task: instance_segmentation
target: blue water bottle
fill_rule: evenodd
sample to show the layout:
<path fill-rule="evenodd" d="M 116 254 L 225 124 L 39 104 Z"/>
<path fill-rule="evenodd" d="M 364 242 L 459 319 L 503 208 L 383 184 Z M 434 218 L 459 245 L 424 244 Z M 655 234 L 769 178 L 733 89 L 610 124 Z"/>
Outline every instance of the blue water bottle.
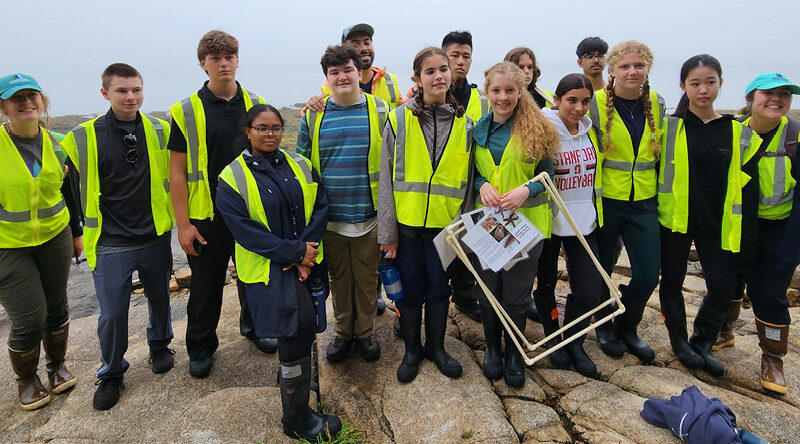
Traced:
<path fill-rule="evenodd" d="M 327 326 L 326 315 L 326 308 L 325 301 L 328 295 L 328 292 L 322 277 L 316 277 L 310 282 L 309 291 L 314 305 L 316 317 L 316 333 L 321 333 L 325 331 Z"/>
<path fill-rule="evenodd" d="M 388 298 L 394 301 L 401 299 L 403 297 L 404 293 L 399 273 L 393 259 L 385 257 L 387 253 L 383 252 L 380 260 L 378 269 L 380 278 L 382 282 Z"/>

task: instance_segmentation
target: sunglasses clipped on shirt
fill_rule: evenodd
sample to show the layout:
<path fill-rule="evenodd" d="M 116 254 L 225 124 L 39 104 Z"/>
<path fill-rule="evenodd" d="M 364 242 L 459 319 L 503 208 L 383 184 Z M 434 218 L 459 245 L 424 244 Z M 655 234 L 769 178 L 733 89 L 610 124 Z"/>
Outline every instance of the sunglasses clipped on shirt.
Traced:
<path fill-rule="evenodd" d="M 137 143 L 137 139 L 135 135 L 131 133 L 132 134 L 127 134 L 123 137 L 123 141 L 129 149 L 125 155 L 125 159 L 129 164 L 133 165 L 138 159 L 138 153 L 136 149 Z"/>

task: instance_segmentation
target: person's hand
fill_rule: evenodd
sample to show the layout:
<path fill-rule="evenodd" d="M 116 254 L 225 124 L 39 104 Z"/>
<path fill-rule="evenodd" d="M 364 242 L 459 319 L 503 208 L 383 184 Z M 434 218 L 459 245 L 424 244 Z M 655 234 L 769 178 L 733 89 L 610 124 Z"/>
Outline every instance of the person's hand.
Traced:
<path fill-rule="evenodd" d="M 529 197 L 530 194 L 528 186 L 522 185 L 504 194 L 500 198 L 500 206 L 505 210 L 514 211 L 520 207 Z"/>
<path fill-rule="evenodd" d="M 398 242 L 394 242 L 396 243 L 388 244 L 382 244 L 380 245 L 380 249 L 381 251 L 386 253 L 385 257 L 391 259 L 393 259 L 397 257 Z"/>
<path fill-rule="evenodd" d="M 315 261 L 320 251 L 315 247 L 319 246 L 319 242 L 306 242 L 306 251 L 301 264 L 308 267 L 312 267 L 315 265 Z"/>
<path fill-rule="evenodd" d="M 323 100 L 329 96 L 326 94 L 322 94 L 317 96 L 313 96 L 307 101 L 306 105 L 306 109 L 316 112 L 320 112 L 324 111 L 325 107 Z"/>
<path fill-rule="evenodd" d="M 194 239 L 197 239 L 201 244 L 206 245 L 207 243 L 193 224 L 190 223 L 186 225 L 178 227 L 178 237 L 181 248 L 187 255 L 194 256 L 200 256 L 195 250 L 193 246 Z"/>
<path fill-rule="evenodd" d="M 304 265 L 294 263 L 296 264 L 291 264 L 282 268 L 283 271 L 288 271 L 293 268 L 297 268 L 298 280 L 302 282 L 307 279 L 311 271 L 311 267 Z"/>
<path fill-rule="evenodd" d="M 82 236 L 78 236 L 73 238 L 73 257 L 77 259 L 78 258 L 79 258 L 84 247 L 83 246 L 83 241 Z"/>
<path fill-rule="evenodd" d="M 486 206 L 491 207 L 497 207 L 501 202 L 501 198 L 498 192 L 493 185 L 491 185 L 488 181 L 481 186 L 479 190 L 482 203 Z"/>

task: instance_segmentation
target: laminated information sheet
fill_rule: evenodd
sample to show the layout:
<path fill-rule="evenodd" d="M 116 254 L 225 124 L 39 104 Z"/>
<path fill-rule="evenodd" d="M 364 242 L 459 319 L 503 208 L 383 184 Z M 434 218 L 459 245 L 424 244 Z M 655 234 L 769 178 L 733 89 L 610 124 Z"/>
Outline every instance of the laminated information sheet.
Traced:
<path fill-rule="evenodd" d="M 516 211 L 503 210 L 498 207 L 484 207 L 461 216 L 467 230 L 462 240 L 479 258 L 482 266 L 496 272 L 503 268 L 508 269 L 507 265 L 512 265 L 526 256 L 528 250 L 544 239 L 544 235 L 520 213 Z"/>

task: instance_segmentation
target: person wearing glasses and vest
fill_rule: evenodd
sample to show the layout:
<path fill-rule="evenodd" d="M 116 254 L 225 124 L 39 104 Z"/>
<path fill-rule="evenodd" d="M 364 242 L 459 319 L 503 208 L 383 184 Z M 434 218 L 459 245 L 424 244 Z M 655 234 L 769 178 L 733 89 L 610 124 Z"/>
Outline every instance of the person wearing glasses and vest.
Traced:
<path fill-rule="evenodd" d="M 3 173 L 0 177 L 0 302 L 10 321 L 7 346 L 11 368 L 16 376 L 20 406 L 25 410 L 34 410 L 50 402 L 52 396 L 40 381 L 37 371 L 42 343 L 45 351 L 47 375 L 52 393 L 58 395 L 76 385 L 76 378 L 65 366 L 69 327 L 67 288 L 71 258 L 79 255 L 83 247 L 77 193 L 69 180 L 65 181 L 65 169 L 69 168 L 68 177 L 73 176 L 73 170 L 59 144 L 64 137 L 45 128 L 49 100 L 36 80 L 31 75 L 16 73 L 0 77 L 0 117 L 8 120 L 0 126 L 0 162 L 3 166 Z"/>
<path fill-rule="evenodd" d="M 209 77 L 201 89 L 170 108 L 171 130 L 168 146 L 170 151 L 170 189 L 180 245 L 186 254 L 192 273 L 187 315 L 186 345 L 190 360 L 189 374 L 202 379 L 211 371 L 213 355 L 219 344 L 216 332 L 221 312 L 222 294 L 234 243 L 229 231 L 222 219 L 215 216 L 213 200 L 217 187 L 219 172 L 240 154 L 233 142 L 242 134 L 239 124 L 246 111 L 255 104 L 265 103 L 263 98 L 241 87 L 236 80 L 238 64 L 238 42 L 232 35 L 214 29 L 201 38 L 197 51 L 200 65 Z M 238 293 L 241 307 L 240 333 L 255 343 L 262 352 L 274 353 L 277 346 L 274 338 L 260 338 L 255 335 L 242 284 L 237 280 Z"/>
<path fill-rule="evenodd" d="M 782 240 L 787 233 L 789 217 L 794 210 L 793 202 L 797 180 L 797 150 L 800 122 L 787 116 L 791 105 L 793 95 L 800 94 L 800 88 L 781 73 L 771 72 L 757 75 L 747 86 L 743 123 L 760 135 L 763 140 L 756 155 L 758 163 L 759 188 L 757 254 L 751 271 L 744 276 L 748 297 L 753 307 L 761 352 L 761 384 L 768 391 L 785 394 L 788 386 L 784 377 L 782 357 L 787 353 L 790 318 L 786 293 L 797 265 L 798 245 Z M 735 344 L 732 326 L 739 315 L 743 294 L 731 302 L 715 350 Z M 786 250 L 792 260 L 784 265 L 778 258 L 780 250 Z"/>
<path fill-rule="evenodd" d="M 542 113 L 526 89 L 528 82 L 522 70 L 511 62 L 500 62 L 486 71 L 484 92 L 491 102 L 492 111 L 476 123 L 474 133 L 475 147 L 475 173 L 474 189 L 479 195 L 475 205 L 520 212 L 547 239 L 551 236 L 552 216 L 549 206 L 549 197 L 542 183 L 528 181 L 543 172 L 553 175 L 552 157 L 559 148 L 559 138 L 555 128 Z M 519 329 L 524 332 L 527 319 L 526 313 L 531 301 L 531 292 L 544 242 L 539 242 L 526 253 L 527 257 L 513 265 L 511 269 L 498 271 L 484 270 L 476 256 L 472 261 L 482 279 Z M 474 293 L 479 303 L 486 342 L 483 369 L 484 375 L 491 380 L 503 377 L 508 387 L 523 387 L 526 378 L 522 356 L 481 289 L 475 286 Z M 501 359 L 501 338 L 505 330 L 505 361 Z"/>
<path fill-rule="evenodd" d="M 139 113 L 143 98 L 143 82 L 140 73 L 129 65 L 115 62 L 103 71 L 101 93 L 110 103 L 110 109 L 106 114 L 81 124 L 68 133 L 62 145 L 79 172 L 85 253 L 93 277 L 100 310 L 97 329 L 102 364 L 95 374 L 99 381 L 92 401 L 96 410 L 107 410 L 115 405 L 124 386 L 122 377 L 130 365 L 124 358 L 128 343 L 128 315 L 130 302 L 132 273 L 137 270 L 148 302 L 149 320 L 147 331 L 151 368 L 154 373 L 168 372 L 174 365 L 173 351 L 167 347 L 173 337 L 171 323 L 169 282 L 172 272 L 171 231 L 174 221 L 168 191 L 169 153 L 166 148 L 169 131 L 168 122 Z"/>
<path fill-rule="evenodd" d="M 680 70 L 680 84 L 684 94 L 674 114 L 665 121 L 666 141 L 661 158 L 658 185 L 658 216 L 661 227 L 661 277 L 659 293 L 660 304 L 674 354 L 685 367 L 692 369 L 702 368 L 710 374 L 718 377 L 724 375 L 724 366 L 710 353 L 730 302 L 735 297 L 739 275 L 747 270 L 754 248 L 758 174 L 754 155 L 761 141 L 755 132 L 736 121 L 732 115 L 720 115 L 713 106 L 723 82 L 721 65 L 717 59 L 706 53 L 689 58 Z M 686 315 L 682 287 L 686 275 L 688 255 L 693 241 L 696 248 L 708 290 L 695 317 L 693 334 L 687 343 Z"/>
<path fill-rule="evenodd" d="M 224 218 L 235 240 L 235 260 L 239 277 L 243 283 L 258 337 L 276 337 L 278 342 L 279 370 L 283 431 L 288 437 L 316 442 L 319 435 L 327 439 L 336 435 L 341 428 L 341 421 L 336 416 L 320 414 L 309 407 L 311 376 L 311 348 L 315 338 L 316 316 L 308 285 L 309 280 L 325 278 L 322 261 L 323 250 L 320 244 L 327 222 L 327 198 L 318 176 L 307 158 L 279 148 L 285 123 L 277 108 L 258 103 L 246 113 L 241 124 L 245 134 L 237 144 L 242 153 L 221 172 L 215 201 L 220 215 Z"/>
<path fill-rule="evenodd" d="M 590 115 L 600 150 L 603 154 L 602 167 L 602 201 L 604 220 L 597 236 L 600 263 L 609 274 L 613 271 L 619 236 L 624 242 L 633 272 L 630 284 L 620 286 L 626 311 L 612 321 L 595 328 L 599 345 L 607 355 L 618 358 L 624 354 L 620 339 L 630 352 L 646 363 L 654 361 L 655 353 L 638 335 L 637 331 L 646 303 L 659 281 L 659 227 L 656 209 L 657 179 L 657 163 L 663 143 L 663 121 L 665 110 L 663 99 L 649 88 L 648 74 L 653 62 L 653 55 L 648 47 L 638 41 L 625 41 L 614 47 L 608 56 L 609 81 L 605 89 L 596 92 L 590 106 Z M 604 316 L 614 309 L 609 306 L 600 311 L 597 316 Z"/>
<path fill-rule="evenodd" d="M 450 94 L 451 76 L 448 56 L 441 48 L 429 47 L 418 52 L 413 62 L 413 79 L 420 91 L 404 105 L 390 112 L 388 122 L 384 130 L 379 184 L 378 241 L 387 258 L 395 258 L 405 295 L 395 302 L 400 314 L 401 331 L 406 351 L 397 371 L 398 381 L 408 383 L 416 377 L 423 357 L 431 360 L 444 375 L 453 378 L 461 377 L 462 365 L 443 350 L 451 292 L 448 273 L 444 270 L 432 239 L 461 212 L 469 187 L 473 122 Z M 426 343 L 424 349 L 421 343 L 422 308 L 424 303 Z"/>
<path fill-rule="evenodd" d="M 322 68 L 333 94 L 326 98 L 324 112 L 307 111 L 301 122 L 296 149 L 297 153 L 310 159 L 314 169 L 321 177 L 325 185 L 328 199 L 328 224 L 324 239 L 327 251 L 327 267 L 330 273 L 335 323 L 334 328 L 334 339 L 326 351 L 326 358 L 332 362 L 339 362 L 346 358 L 354 342 L 364 361 L 370 362 L 379 359 L 381 350 L 373 332 L 377 301 L 374 292 L 378 284 L 378 264 L 380 256 L 377 238 L 378 179 L 383 126 L 389 111 L 387 104 L 382 99 L 362 92 L 358 85 L 361 59 L 352 45 L 329 46 L 321 58 Z"/>

